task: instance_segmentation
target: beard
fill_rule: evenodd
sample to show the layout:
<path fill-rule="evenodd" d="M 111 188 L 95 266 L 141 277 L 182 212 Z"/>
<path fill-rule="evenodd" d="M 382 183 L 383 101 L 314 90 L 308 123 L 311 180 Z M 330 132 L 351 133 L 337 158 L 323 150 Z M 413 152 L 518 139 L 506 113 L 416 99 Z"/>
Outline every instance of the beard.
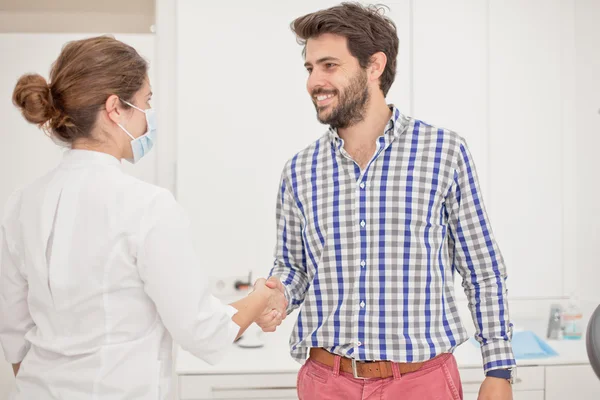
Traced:
<path fill-rule="evenodd" d="M 315 103 L 315 107 L 317 112 L 317 118 L 322 124 L 326 124 L 336 129 L 347 128 L 362 121 L 365 115 L 368 103 L 370 98 L 367 83 L 367 75 L 366 71 L 360 70 L 351 80 L 348 86 L 341 91 L 316 88 L 311 95 L 315 96 L 321 94 L 332 94 L 337 95 L 338 105 L 327 113 L 326 109 L 332 105 L 320 107 Z"/>

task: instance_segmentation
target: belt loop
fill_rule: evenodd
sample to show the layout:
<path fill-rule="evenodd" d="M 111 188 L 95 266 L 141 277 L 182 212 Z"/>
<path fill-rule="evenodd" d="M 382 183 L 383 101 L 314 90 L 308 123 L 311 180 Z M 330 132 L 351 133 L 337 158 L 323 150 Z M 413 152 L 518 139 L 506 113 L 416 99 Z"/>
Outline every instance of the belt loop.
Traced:
<path fill-rule="evenodd" d="M 399 368 L 399 364 L 395 362 L 391 362 L 391 366 L 393 374 L 394 380 L 401 379 L 402 375 L 400 372 Z"/>
<path fill-rule="evenodd" d="M 334 377 L 338 377 L 340 373 L 341 357 L 342 356 L 337 355 L 336 354 L 334 358 L 333 375 Z"/>

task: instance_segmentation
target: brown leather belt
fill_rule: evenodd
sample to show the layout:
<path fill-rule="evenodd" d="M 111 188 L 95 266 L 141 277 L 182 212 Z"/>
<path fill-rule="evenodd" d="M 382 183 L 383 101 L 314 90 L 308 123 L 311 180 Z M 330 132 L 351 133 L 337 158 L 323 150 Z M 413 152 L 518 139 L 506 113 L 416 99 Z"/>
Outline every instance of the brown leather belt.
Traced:
<path fill-rule="evenodd" d="M 341 357 L 340 364 L 340 371 L 353 374 L 355 378 L 362 378 L 366 379 L 373 378 L 388 378 L 393 376 L 392 366 L 393 362 L 389 361 L 369 361 L 363 362 L 348 358 Z M 335 359 L 335 355 L 321 348 L 311 348 L 310 353 L 310 359 L 330 367 L 334 367 Z M 424 364 L 424 362 L 418 362 L 414 363 L 397 363 L 399 371 L 401 375 L 414 372 L 420 369 Z"/>

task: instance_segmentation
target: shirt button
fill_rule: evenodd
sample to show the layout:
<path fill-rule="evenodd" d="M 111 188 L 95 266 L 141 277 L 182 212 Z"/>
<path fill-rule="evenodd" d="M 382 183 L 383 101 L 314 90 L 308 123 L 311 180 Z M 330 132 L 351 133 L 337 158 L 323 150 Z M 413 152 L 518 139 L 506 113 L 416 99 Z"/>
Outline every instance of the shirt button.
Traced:
<path fill-rule="evenodd" d="M 363 189 L 364 189 L 366 185 L 364 184 L 366 183 L 362 182 L 360 184 L 360 188 Z"/>
<path fill-rule="evenodd" d="M 360 307 L 363 308 L 365 307 L 365 303 L 363 300 L 360 304 Z"/>
<path fill-rule="evenodd" d="M 357 346 L 361 346 L 362 344 L 359 340 L 356 344 Z"/>
<path fill-rule="evenodd" d="M 360 264 L 362 268 L 363 266 L 363 269 L 366 265 L 366 264 L 365 260 L 362 260 Z"/>
<path fill-rule="evenodd" d="M 364 228 L 366 226 L 366 222 L 363 220 L 360 222 L 360 226 Z"/>

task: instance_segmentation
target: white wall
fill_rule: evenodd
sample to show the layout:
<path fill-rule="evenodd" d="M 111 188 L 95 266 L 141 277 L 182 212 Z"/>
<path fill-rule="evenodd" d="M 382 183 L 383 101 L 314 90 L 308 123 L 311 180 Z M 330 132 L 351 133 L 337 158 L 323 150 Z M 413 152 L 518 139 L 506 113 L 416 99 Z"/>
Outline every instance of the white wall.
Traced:
<path fill-rule="evenodd" d="M 403 0 L 386 2 L 392 10 L 389 14 L 399 27 L 400 47 L 398 77 L 387 98 L 403 111 L 429 123 L 452 129 L 465 137 L 474 155 L 492 225 L 508 267 L 511 298 L 563 298 L 575 289 L 576 279 L 571 270 L 576 261 L 575 164 L 575 88 L 574 73 L 575 35 L 574 0 L 513 0 L 501 2 L 486 0 Z M 195 240 L 204 262 L 215 276 L 244 275 L 251 269 L 255 275 L 265 275 L 271 266 L 275 236 L 274 205 L 279 175 L 285 161 L 322 134 L 326 128 L 318 124 L 305 89 L 306 74 L 298 45 L 288 26 L 295 17 L 339 2 L 322 0 L 288 3 L 275 1 L 223 3 L 180 0 L 176 3 L 177 55 L 177 196 L 192 218 Z"/>
<path fill-rule="evenodd" d="M 274 210 L 280 174 L 285 161 L 325 132 L 327 128 L 316 121 L 314 108 L 305 89 L 306 74 L 299 46 L 289 28 L 289 23 L 297 16 L 338 2 L 313 0 L 298 2 L 267 1 L 258 3 L 248 2 L 213 2 L 179 1 L 177 5 L 177 110 L 178 144 L 177 191 L 179 200 L 192 218 L 196 243 L 202 256 L 201 260 L 213 275 L 248 274 L 249 269 L 254 271 L 254 276 L 267 274 L 272 264 L 272 252 L 275 242 Z M 399 77 L 389 96 L 402 110 L 410 109 L 409 48 L 404 41 L 399 59 Z M 408 33 L 409 24 L 408 1 L 389 2 L 402 31 Z"/>
<path fill-rule="evenodd" d="M 18 78 L 24 73 L 33 72 L 38 73 L 48 78 L 51 63 L 56 59 L 65 42 L 93 35 L 85 34 L 0 34 L 0 52 L 2 59 L 0 66 L 0 120 L 2 124 L 0 131 L 0 210 L 4 210 L 5 203 L 9 195 L 16 189 L 27 184 L 45 173 L 60 161 L 64 149 L 59 148 L 35 126 L 28 124 L 11 101 L 13 90 Z M 156 180 L 156 172 L 157 156 L 155 151 L 134 166 L 124 162 L 123 167 L 126 172 L 153 184 Z M 154 36 L 150 34 L 124 35 L 117 35 L 115 37 L 133 46 L 151 63 L 154 59 Z M 5 398 L 13 383 L 12 370 L 6 362 L 0 348 L 0 400 Z M 150 78 L 152 82 L 154 73 L 150 67 Z"/>

